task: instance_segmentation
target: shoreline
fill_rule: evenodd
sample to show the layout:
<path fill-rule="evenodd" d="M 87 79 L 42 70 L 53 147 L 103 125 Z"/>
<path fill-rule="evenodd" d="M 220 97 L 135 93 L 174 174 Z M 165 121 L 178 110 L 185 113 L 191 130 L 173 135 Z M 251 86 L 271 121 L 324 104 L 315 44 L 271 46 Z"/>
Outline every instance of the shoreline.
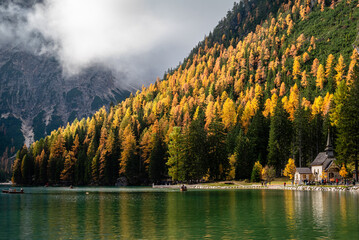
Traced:
<path fill-rule="evenodd" d="M 295 185 L 287 184 L 285 187 L 281 184 L 276 184 L 264 186 L 260 184 L 256 184 L 250 185 L 252 184 L 245 185 L 236 183 L 230 184 L 226 184 L 222 182 L 207 184 L 183 184 L 189 189 L 215 190 L 244 190 L 248 189 L 267 190 L 280 190 L 303 191 L 325 191 L 340 192 L 338 191 L 345 192 L 359 192 L 359 184 L 354 186 L 352 185 L 349 186 L 343 185 Z M 177 185 L 162 185 L 142 186 L 145 187 L 150 187 L 160 189 L 176 189 L 180 190 L 182 183 Z M 40 186 L 27 186 L 15 185 L 7 183 L 0 183 L 0 186 L 4 186 L 16 188 L 17 187 L 42 187 Z M 67 186 L 48 186 L 51 187 L 69 187 Z M 94 187 L 94 186 L 80 186 L 83 187 Z M 110 185 L 105 187 L 111 187 Z M 136 187 L 135 185 L 131 187 Z M 98 187 L 102 186 L 95 186 Z"/>
<path fill-rule="evenodd" d="M 284 187 L 283 185 L 269 185 L 265 186 L 259 185 L 235 185 L 223 186 L 217 185 L 191 184 L 184 184 L 189 189 L 214 189 L 212 190 L 219 189 L 234 189 L 232 190 L 239 189 L 243 189 L 274 190 L 281 190 L 304 191 L 337 191 L 359 192 L 359 185 L 351 186 L 337 185 L 339 186 L 331 186 L 317 185 L 309 186 L 303 185 L 295 186 L 288 185 Z M 181 185 L 153 185 L 152 188 L 163 188 L 180 189 Z"/>

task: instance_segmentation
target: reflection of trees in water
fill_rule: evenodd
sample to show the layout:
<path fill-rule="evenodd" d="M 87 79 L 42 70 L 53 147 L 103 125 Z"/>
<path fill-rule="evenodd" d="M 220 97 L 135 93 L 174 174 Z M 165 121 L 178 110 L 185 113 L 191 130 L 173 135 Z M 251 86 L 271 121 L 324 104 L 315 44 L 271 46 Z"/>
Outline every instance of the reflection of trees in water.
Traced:
<path fill-rule="evenodd" d="M 348 202 L 345 200 L 347 200 L 346 196 L 342 193 L 340 193 L 339 195 L 338 193 L 339 200 L 340 212 L 341 220 L 340 218 L 340 223 L 344 229 L 345 228 L 348 227 L 347 220 L 348 219 L 347 212 L 347 208 Z"/>
<path fill-rule="evenodd" d="M 190 190 L 184 193 L 178 191 L 148 192 L 140 192 L 106 188 L 96 188 L 96 190 L 66 190 L 49 188 L 46 192 L 39 194 L 25 194 L 21 196 L 9 196 L 13 202 L 7 201 L 1 201 L 0 212 L 4 217 L 3 222 L 12 223 L 12 231 L 16 233 L 16 237 L 26 239 L 70 238 L 97 239 L 106 238 L 137 239 L 150 238 L 185 239 L 191 238 L 196 239 L 208 238 L 215 239 L 259 238 L 278 239 L 285 238 L 290 239 L 327 238 L 331 239 L 341 236 L 345 239 L 358 234 L 357 221 L 359 195 L 355 193 L 343 192 L 278 191 L 274 190 L 266 190 L 200 191 Z M 91 191 L 88 196 L 84 191 Z M 7 212 L 2 209 L 12 210 Z"/>
<path fill-rule="evenodd" d="M 298 191 L 291 191 L 293 192 L 294 200 L 293 198 L 294 203 L 295 219 L 297 227 L 298 228 L 300 229 L 298 223 L 305 223 L 306 219 L 305 220 L 306 214 L 306 207 L 308 198 L 310 193 L 306 192 Z"/>
<path fill-rule="evenodd" d="M 120 236 L 123 236 L 124 238 L 128 238 L 131 236 L 130 227 L 131 223 L 132 225 L 132 221 L 130 221 L 128 214 L 128 209 L 130 205 L 129 197 L 129 193 L 125 192 L 124 192 L 119 193 L 120 210 L 119 208 L 120 213 L 119 220 L 119 226 Z"/>
<path fill-rule="evenodd" d="M 327 226 L 325 225 L 324 216 L 323 192 L 316 192 L 311 194 L 312 207 L 313 223 L 316 226 L 312 226 L 318 229 L 326 229 Z"/>
<path fill-rule="evenodd" d="M 339 205 L 338 192 L 329 192 L 319 191 L 317 192 L 312 192 L 311 197 L 312 206 L 313 224 L 313 228 L 321 232 L 325 233 L 326 237 L 333 238 L 334 236 L 335 230 L 338 230 L 336 226 L 340 220 L 339 216 L 337 216 Z"/>
<path fill-rule="evenodd" d="M 295 203 L 293 198 L 294 192 L 295 191 L 289 191 L 285 190 L 284 193 L 284 204 L 286 217 L 285 217 L 287 224 L 287 230 L 289 230 L 289 236 L 287 236 L 288 238 L 293 239 L 295 238 L 295 235 L 292 235 L 295 233 L 297 224 L 296 221 L 296 217 L 294 209 L 294 205 Z"/>

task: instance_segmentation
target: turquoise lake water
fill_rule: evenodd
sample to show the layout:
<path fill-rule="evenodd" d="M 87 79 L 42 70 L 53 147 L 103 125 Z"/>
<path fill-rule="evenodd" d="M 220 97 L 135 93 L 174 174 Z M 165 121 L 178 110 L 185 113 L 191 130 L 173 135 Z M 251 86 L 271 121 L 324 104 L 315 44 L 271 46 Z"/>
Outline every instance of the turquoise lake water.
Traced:
<path fill-rule="evenodd" d="M 139 187 L 129 188 L 48 188 L 41 187 L 37 188 L 24 188 L 26 194 L 18 195 L 0 194 L 0 239 L 359 239 L 359 194 L 346 192 L 318 192 L 267 190 L 191 190 L 185 192 L 169 189 L 156 189 Z"/>

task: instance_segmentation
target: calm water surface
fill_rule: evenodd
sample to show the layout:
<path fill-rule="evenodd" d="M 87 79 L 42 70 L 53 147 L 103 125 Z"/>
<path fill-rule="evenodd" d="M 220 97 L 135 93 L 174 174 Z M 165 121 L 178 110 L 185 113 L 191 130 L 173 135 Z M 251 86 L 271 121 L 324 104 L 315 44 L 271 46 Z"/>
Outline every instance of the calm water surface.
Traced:
<path fill-rule="evenodd" d="M 24 188 L 26 194 L 18 195 L 0 194 L 0 239 L 207 239 L 359 239 L 359 194 L 342 192 L 314 192 L 267 190 L 190 190 L 186 192 L 147 188 Z"/>

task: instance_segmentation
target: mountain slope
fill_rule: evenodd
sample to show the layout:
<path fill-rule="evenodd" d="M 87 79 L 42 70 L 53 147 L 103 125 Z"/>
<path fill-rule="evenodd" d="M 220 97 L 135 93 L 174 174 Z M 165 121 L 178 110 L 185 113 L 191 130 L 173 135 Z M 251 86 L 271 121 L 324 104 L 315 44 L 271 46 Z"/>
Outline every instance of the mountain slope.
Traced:
<path fill-rule="evenodd" d="M 330 121 L 328 112 L 334 107 L 331 102 L 339 84 L 351 85 L 354 80 L 354 69 L 358 56 L 351 46 L 356 37 L 356 23 L 359 18 L 359 10 L 353 1 L 299 1 L 276 1 L 272 9 L 279 9 L 277 13 L 267 16 L 259 16 L 260 11 L 255 8 L 248 13 L 247 18 L 251 19 L 258 14 L 259 19 L 266 19 L 247 35 L 226 41 L 227 36 L 216 36 L 212 39 L 222 39 L 223 43 L 204 41 L 183 64 L 164 78 L 123 101 L 108 112 L 103 108 L 90 118 L 75 122 L 54 132 L 49 136 L 18 152 L 14 167 L 13 180 L 18 183 L 42 184 L 46 182 L 55 183 L 92 184 L 114 184 L 119 177 L 121 183 L 137 184 L 160 181 L 170 176 L 173 180 L 192 181 L 203 179 L 249 179 L 255 162 L 259 161 L 263 165 L 273 166 L 279 176 L 289 157 L 295 157 L 297 166 L 307 166 L 318 153 L 323 150 Z M 248 1 L 248 5 L 257 2 L 262 6 L 269 1 Z M 231 19 L 238 13 L 233 10 L 226 18 Z"/>
<path fill-rule="evenodd" d="M 192 59 L 193 55 L 197 53 L 199 48 L 204 49 L 207 44 L 207 47 L 212 47 L 216 44 L 223 44 L 224 47 L 227 47 L 235 42 L 241 40 L 249 33 L 255 31 L 257 25 L 261 24 L 264 21 L 271 15 L 276 14 L 282 4 L 288 2 L 288 0 L 266 1 L 258 0 L 254 0 L 250 1 L 246 0 L 244 1 L 235 2 L 232 10 L 227 13 L 226 17 L 223 18 L 209 35 L 194 48 L 186 59 L 185 59 L 183 67 L 184 67 L 188 59 Z"/>
<path fill-rule="evenodd" d="M 0 126 L 2 126 L 0 133 L 1 144 L 0 145 L 0 152 L 5 157 L 13 154 L 14 149 L 19 149 L 24 143 L 28 145 L 34 141 L 51 133 L 51 131 L 68 122 L 72 122 L 76 118 L 82 118 L 90 115 L 104 105 L 108 106 L 111 102 L 115 103 L 129 95 L 128 91 L 121 90 L 116 86 L 114 77 L 111 72 L 98 68 L 90 68 L 80 75 L 67 79 L 63 77 L 61 67 L 57 61 L 53 58 L 45 56 L 38 56 L 22 51 L 14 49 L 0 49 L 0 82 L 1 86 L 0 93 Z"/>

